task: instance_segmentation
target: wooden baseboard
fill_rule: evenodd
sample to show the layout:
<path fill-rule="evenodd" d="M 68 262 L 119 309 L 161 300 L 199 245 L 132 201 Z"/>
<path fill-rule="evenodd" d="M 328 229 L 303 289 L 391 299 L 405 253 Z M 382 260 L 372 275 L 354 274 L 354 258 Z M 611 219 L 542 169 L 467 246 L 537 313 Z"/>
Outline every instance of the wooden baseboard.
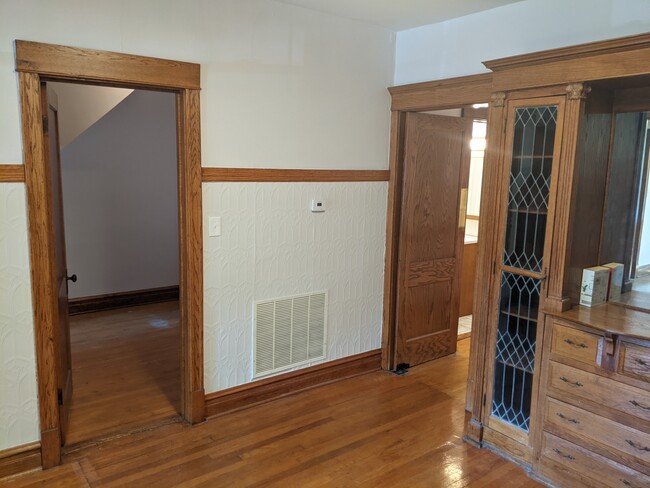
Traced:
<path fill-rule="evenodd" d="M 41 468 L 41 447 L 40 442 L 34 442 L 32 443 L 0 451 L 0 480 L 5 477 L 12 476 L 36 469 Z"/>
<path fill-rule="evenodd" d="M 375 371 L 379 371 L 381 367 L 381 350 L 378 349 L 310 367 L 220 391 L 206 395 L 205 402 L 206 417 L 213 417 L 261 404 L 319 386 Z"/>
<path fill-rule="evenodd" d="M 471 338 L 471 331 L 469 332 L 458 334 L 457 338 L 457 342 L 458 341 L 466 339 Z"/>
<path fill-rule="evenodd" d="M 125 292 L 72 299 L 68 300 L 69 314 L 74 315 L 80 314 L 147 304 L 179 300 L 179 286 L 166 287 Z"/>

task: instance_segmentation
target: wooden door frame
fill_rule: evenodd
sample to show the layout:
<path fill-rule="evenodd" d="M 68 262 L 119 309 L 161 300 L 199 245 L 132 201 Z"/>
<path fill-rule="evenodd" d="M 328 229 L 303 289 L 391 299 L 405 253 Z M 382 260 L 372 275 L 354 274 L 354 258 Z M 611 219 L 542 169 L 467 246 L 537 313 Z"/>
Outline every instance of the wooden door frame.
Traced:
<path fill-rule="evenodd" d="M 396 344 L 396 315 L 398 300 L 397 291 L 398 285 L 397 278 L 404 161 L 402 156 L 404 147 L 405 125 L 405 114 L 410 111 L 424 111 L 449 109 L 480 103 L 489 103 L 489 118 L 500 120 L 497 112 L 503 109 L 503 97 L 493 95 L 492 73 L 488 73 L 388 88 L 391 98 L 390 173 L 388 196 L 382 337 L 382 367 L 385 371 L 394 369 L 394 352 Z M 466 432 L 471 440 L 479 442 L 482 434 L 481 415 L 484 379 L 484 368 L 488 320 L 488 302 L 486 292 L 490 285 L 489 257 L 493 254 L 493 234 L 489 235 L 490 224 L 479 226 L 476 280 L 473 310 L 473 324 L 471 336 L 470 367 L 467 392 L 472 418 Z M 486 222 L 491 218 L 498 194 L 494 187 L 498 170 L 498 152 L 502 143 L 502 133 L 487 133 L 490 143 L 485 154 L 481 195 L 481 212 Z"/>
<path fill-rule="evenodd" d="M 37 372 L 42 460 L 43 469 L 60 464 L 61 454 L 55 361 L 57 352 L 55 336 L 58 307 L 55 291 L 54 236 L 49 175 L 49 157 L 42 132 L 41 81 L 62 81 L 171 91 L 176 95 L 177 152 L 178 170 L 180 293 L 181 355 L 181 415 L 189 423 L 204 421 L 203 338 L 203 256 L 200 121 L 200 65 L 163 59 L 17 40 L 15 44 L 15 59 L 19 82 L 24 165 L 27 199 Z"/>

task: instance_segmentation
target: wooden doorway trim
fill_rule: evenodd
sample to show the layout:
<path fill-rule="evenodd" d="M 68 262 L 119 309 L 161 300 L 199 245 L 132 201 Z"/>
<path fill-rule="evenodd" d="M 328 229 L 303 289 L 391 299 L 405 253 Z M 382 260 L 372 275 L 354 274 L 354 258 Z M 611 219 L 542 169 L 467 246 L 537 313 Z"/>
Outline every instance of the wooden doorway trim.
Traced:
<path fill-rule="evenodd" d="M 41 81 L 67 81 L 134 88 L 167 90 L 176 93 L 178 172 L 181 346 L 181 415 L 189 423 L 204 421 L 203 346 L 203 274 L 200 121 L 200 65 L 147 57 L 16 40 L 15 45 L 15 58 L 19 81 L 24 164 L 27 199 L 32 283 L 42 457 L 43 469 L 60 464 L 61 456 L 55 361 L 57 353 L 55 335 L 58 306 L 54 289 L 54 234 L 51 203 L 51 185 L 49 179 L 49 159 L 43 138 L 41 104 Z"/>
<path fill-rule="evenodd" d="M 489 114 L 502 110 L 502 99 L 493 99 L 492 74 L 489 73 L 388 88 L 391 98 L 390 172 L 387 217 L 382 344 L 382 369 L 387 370 L 395 369 L 394 352 L 396 345 L 397 276 L 404 162 L 403 157 L 406 113 L 457 108 L 480 103 L 490 103 Z M 495 189 L 498 164 L 498 151 L 502 143 L 502 133 L 487 133 L 490 144 L 485 154 L 481 199 L 481 213 L 486 223 L 479 228 L 475 294 L 474 299 L 471 350 L 467 394 L 472 416 L 467 432 L 470 439 L 480 443 L 482 433 L 480 425 L 484 379 L 483 365 L 486 352 L 488 291 L 491 273 L 489 259 L 494 249 L 493 236 L 488 233 L 498 193 Z"/>

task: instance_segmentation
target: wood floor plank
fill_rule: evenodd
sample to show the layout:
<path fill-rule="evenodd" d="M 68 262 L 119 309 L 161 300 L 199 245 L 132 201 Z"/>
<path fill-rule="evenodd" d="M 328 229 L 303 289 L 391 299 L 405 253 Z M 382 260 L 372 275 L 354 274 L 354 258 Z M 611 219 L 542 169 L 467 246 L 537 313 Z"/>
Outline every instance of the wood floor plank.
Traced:
<path fill-rule="evenodd" d="M 180 405 L 180 338 L 178 301 L 70 316 L 70 325 L 73 380 L 74 385 L 67 439 L 67 447 L 84 442 L 139 428 L 144 424 L 151 424 L 176 416 Z"/>
<path fill-rule="evenodd" d="M 375 372 L 317 388 L 272 402 L 222 416 L 193 427 L 177 423 L 116 438 L 65 454 L 65 465 L 46 472 L 29 474 L 7 481 L 9 487 L 55 486 L 69 479 L 69 486 L 134 487 L 153 486 L 160 488 L 181 486 L 190 488 L 239 487 L 251 486 L 312 488 L 333 487 L 440 487 L 444 488 L 515 487 L 541 487 L 520 468 L 485 449 L 478 449 L 461 441 L 465 422 L 464 399 L 470 340 L 463 340 L 456 355 L 414 367 L 404 376 Z"/>

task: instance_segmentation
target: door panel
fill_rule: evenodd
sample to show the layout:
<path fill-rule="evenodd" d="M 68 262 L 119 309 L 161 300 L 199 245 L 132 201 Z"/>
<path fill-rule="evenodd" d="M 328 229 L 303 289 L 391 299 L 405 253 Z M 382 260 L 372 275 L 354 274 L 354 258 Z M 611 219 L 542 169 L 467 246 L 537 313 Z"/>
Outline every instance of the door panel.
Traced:
<path fill-rule="evenodd" d="M 406 120 L 403 184 L 403 200 L 400 226 L 397 299 L 395 364 L 407 364 L 411 366 L 455 352 L 458 322 L 461 264 L 464 239 L 464 216 L 460 217 L 459 209 L 463 208 L 461 188 L 466 188 L 468 184 L 472 119 L 413 113 L 407 113 Z"/>
<path fill-rule="evenodd" d="M 44 135 L 49 152 L 49 158 L 54 238 L 54 263 L 55 282 L 57 287 L 58 319 L 55 336 L 56 338 L 55 351 L 57 362 L 57 387 L 59 391 L 59 410 L 61 437 L 61 443 L 64 444 L 67 430 L 69 407 L 72 395 L 72 384 L 70 338 L 68 319 L 68 292 L 63 210 L 59 138 L 57 100 L 54 91 L 48 94 L 46 85 L 42 84 L 42 94 L 43 113 L 48 115 L 44 126 Z"/>

